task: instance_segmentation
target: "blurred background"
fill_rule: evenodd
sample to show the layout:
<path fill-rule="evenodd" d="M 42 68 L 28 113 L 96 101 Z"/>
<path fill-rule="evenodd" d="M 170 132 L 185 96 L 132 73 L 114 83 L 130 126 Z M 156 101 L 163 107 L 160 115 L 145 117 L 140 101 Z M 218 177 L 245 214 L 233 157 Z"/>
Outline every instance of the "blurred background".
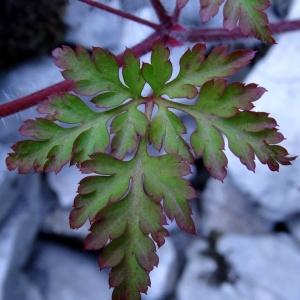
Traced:
<path fill-rule="evenodd" d="M 229 175 L 223 184 L 210 178 L 203 168 L 201 161 L 197 162 L 191 181 L 197 190 L 199 196 L 193 201 L 194 217 L 198 230 L 197 236 L 191 236 L 179 231 L 173 223 L 169 225 L 171 235 L 165 246 L 159 250 L 160 264 L 151 274 L 152 287 L 145 299 L 152 300 L 300 300 L 300 163 L 297 159 L 292 167 L 283 167 L 279 173 L 272 173 L 264 166 L 258 164 L 256 174 L 250 173 L 229 153 Z M 24 120 L 38 115 L 33 108 L 0 120 L 0 300 L 109 300 L 111 292 L 108 287 L 106 271 L 99 272 L 97 264 L 97 253 L 83 251 L 83 243 L 88 227 L 73 232 L 68 228 L 68 216 L 81 175 L 76 169 L 66 167 L 59 175 L 47 174 L 30 174 L 26 176 L 7 171 L 4 161 L 11 145 L 20 138 L 18 129 Z M 63 79 L 51 59 L 51 50 L 60 44 L 105 47 L 117 54 L 140 41 L 151 33 L 151 29 L 90 7 L 75 0 L 1 0 L 0 11 L 0 103 L 25 95 L 57 82 Z M 276 36 L 278 44 L 270 47 L 252 39 L 230 42 L 231 49 L 250 47 L 258 51 L 257 57 L 252 64 L 233 79 L 257 83 L 269 91 L 257 105 L 257 110 L 270 112 L 277 120 L 287 140 L 283 142 L 293 156 L 300 153 L 300 31 Z M 300 0 L 273 0 L 268 13 L 272 22 L 300 18 Z M 156 16 L 147 0 L 113 0 L 102 2 L 156 22 Z M 199 21 L 199 0 L 190 0 L 179 21 L 189 26 L 203 26 Z M 172 49 L 172 58 L 175 62 L 190 44 Z M 222 25 L 222 16 L 218 15 L 212 22 L 205 26 L 215 27 Z M 169 10 L 173 9 L 175 0 L 162 1 Z M 188 127 L 193 125 L 186 119 Z M 142 60 L 150 59 L 147 54 Z"/>

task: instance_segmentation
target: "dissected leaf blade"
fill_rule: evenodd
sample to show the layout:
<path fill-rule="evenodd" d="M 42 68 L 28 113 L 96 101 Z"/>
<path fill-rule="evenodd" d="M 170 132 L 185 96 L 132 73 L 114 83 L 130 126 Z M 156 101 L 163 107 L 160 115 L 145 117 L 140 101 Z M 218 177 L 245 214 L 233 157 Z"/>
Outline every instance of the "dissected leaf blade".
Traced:
<path fill-rule="evenodd" d="M 206 83 L 202 88 L 198 100 L 192 108 L 191 112 L 196 122 L 197 127 L 191 138 L 191 144 L 197 156 L 203 156 L 204 163 L 212 175 L 218 179 L 223 180 L 226 175 L 227 159 L 224 153 L 224 135 L 227 138 L 229 147 L 231 150 L 249 170 L 255 171 L 255 155 L 263 164 L 267 164 L 271 170 L 278 170 L 280 164 L 286 165 L 291 163 L 294 158 L 288 157 L 288 153 L 280 151 L 276 152 L 277 146 L 274 146 L 283 140 L 283 135 L 277 131 L 277 124 L 274 119 L 270 118 L 267 114 L 248 111 L 253 108 L 253 102 L 258 100 L 266 90 L 253 84 L 245 85 L 238 83 L 228 84 L 222 80 L 216 80 Z"/>
<path fill-rule="evenodd" d="M 138 154 L 131 161 L 121 161 L 103 154 L 96 154 L 89 160 L 82 164 L 82 169 L 85 173 L 92 172 L 99 174 L 99 176 L 90 176 L 81 181 L 74 207 L 70 219 L 72 227 L 76 228 L 80 226 L 88 219 L 92 222 L 91 232 L 85 243 L 87 249 L 100 249 L 100 267 L 111 267 L 110 280 L 110 285 L 115 288 L 112 299 L 140 299 L 140 293 L 146 293 L 150 282 L 149 273 L 158 263 L 158 258 L 156 254 L 156 246 L 162 246 L 167 232 L 163 226 L 166 222 L 166 216 L 171 219 L 175 219 L 179 226 L 189 232 L 195 231 L 190 209 L 187 200 L 194 196 L 193 190 L 181 176 L 186 175 L 187 170 L 177 158 L 167 155 L 160 157 L 150 157 L 142 143 Z M 156 174 L 154 179 L 153 172 Z"/>
<path fill-rule="evenodd" d="M 6 161 L 9 169 L 13 170 L 17 169 L 20 173 L 27 173 L 33 170 L 38 172 L 45 171 L 50 171 L 59 172 L 62 167 L 70 161 L 74 164 L 79 163 L 89 158 L 90 155 L 96 152 L 105 152 L 110 142 L 107 123 L 112 116 L 106 113 L 98 113 L 92 110 L 81 100 L 76 96 L 69 94 L 59 96 L 55 96 L 41 104 L 38 110 L 42 113 L 46 115 L 46 119 L 27 120 L 20 129 L 21 134 L 31 139 L 19 142 L 12 147 L 13 151 L 8 157 Z M 67 124 L 71 124 L 71 127 L 56 123 L 53 121 L 58 121 Z"/>
<path fill-rule="evenodd" d="M 236 73 L 253 59 L 255 52 L 248 50 L 240 50 L 232 52 L 228 51 L 227 47 L 220 46 L 213 49 L 208 56 L 205 55 L 206 51 L 206 48 L 204 44 L 197 44 L 192 49 L 188 49 L 180 59 L 180 71 L 177 77 L 173 80 L 167 83 L 161 91 L 160 94 L 165 94 L 171 98 L 193 98 L 197 96 L 197 88 L 202 86 L 206 82 L 212 79 L 221 78 L 227 78 Z"/>

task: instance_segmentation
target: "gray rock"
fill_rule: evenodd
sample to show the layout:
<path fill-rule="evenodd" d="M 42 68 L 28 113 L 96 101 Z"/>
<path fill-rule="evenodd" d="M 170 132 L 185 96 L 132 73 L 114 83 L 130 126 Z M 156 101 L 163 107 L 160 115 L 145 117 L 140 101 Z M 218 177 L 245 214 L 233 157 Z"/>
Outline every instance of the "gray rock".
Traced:
<path fill-rule="evenodd" d="M 35 255 L 29 270 L 29 276 L 31 280 L 37 287 L 45 300 L 110 300 L 111 294 L 108 285 L 108 277 L 106 272 L 100 272 L 97 262 L 96 257 L 90 255 L 86 252 L 75 251 L 68 248 L 51 243 L 43 242 L 36 248 Z"/>
<path fill-rule="evenodd" d="M 282 18 L 286 17 L 286 15 L 287 15 L 291 5 L 293 1 L 293 0 L 284 0 L 286 1 L 278 0 L 272 0 L 272 8 L 273 12 L 277 17 Z M 296 1 L 298 0 L 295 0 Z"/>
<path fill-rule="evenodd" d="M 203 255 L 204 251 L 207 251 L 208 246 L 205 240 L 199 240 L 190 246 L 187 254 L 189 259 L 182 276 L 177 286 L 177 291 L 176 295 L 178 300 L 187 300 L 185 299 L 194 300 L 202 299 L 209 300 L 239 300 L 242 298 L 238 298 L 234 288 L 231 284 L 225 283 L 218 285 L 210 284 L 209 280 L 213 275 L 217 267 L 216 262 L 210 257 Z"/>
<path fill-rule="evenodd" d="M 233 184 L 230 177 L 227 177 L 223 183 L 211 178 L 200 200 L 202 205 L 202 214 L 201 221 L 199 225 L 199 230 L 203 232 L 206 235 L 213 231 L 217 231 L 221 233 L 241 233 L 245 234 L 264 233 L 270 232 L 272 223 L 264 219 L 261 215 L 259 208 L 247 196 L 242 194 Z"/>
<path fill-rule="evenodd" d="M 300 242 L 300 216 L 298 215 L 296 215 L 295 218 L 291 218 L 288 223 L 288 227 L 290 230 L 293 237 L 299 242 Z"/>
<path fill-rule="evenodd" d="M 15 204 L 17 200 L 18 190 L 18 184 L 19 182 L 16 177 L 16 174 L 13 173 L 8 171 L 6 167 L 5 160 L 6 157 L 8 152 L 8 147 L 5 146 L 0 143 L 0 199 L 0 225 L 3 219 L 4 219 Z"/>
<path fill-rule="evenodd" d="M 71 208 L 75 197 L 80 180 L 87 176 L 83 174 L 75 167 L 64 167 L 59 174 L 50 173 L 47 178 L 49 185 L 51 188 L 57 195 L 59 203 L 62 208 Z"/>
<path fill-rule="evenodd" d="M 288 235 L 264 236 L 252 236 L 228 235 L 220 240 L 219 247 L 220 252 L 224 254 L 237 272 L 242 283 L 241 288 L 248 286 L 249 290 L 253 289 L 253 295 L 263 294 L 268 295 L 267 299 L 294 300 L 299 299 L 300 291 L 299 281 L 300 273 L 300 249 L 298 244 L 293 241 Z M 263 299 L 265 298 L 254 297 L 251 299 Z"/>
<path fill-rule="evenodd" d="M 177 296 L 178 300 L 195 300 L 199 299 L 214 300 L 298 300 L 300 292 L 299 282 L 300 270 L 300 251 L 299 247 L 290 237 L 282 235 L 271 235 L 251 236 L 232 234 L 220 238 L 216 246 L 218 255 L 226 261 L 229 267 L 229 276 L 227 280 L 222 282 L 217 282 L 212 280 L 216 273 L 217 268 L 220 267 L 217 260 L 207 255 L 207 243 L 203 241 L 197 241 L 190 247 L 188 252 L 189 260 L 177 289 Z"/>
<path fill-rule="evenodd" d="M 47 207 L 46 203 L 42 201 L 39 194 L 40 190 L 40 180 L 38 176 L 28 176 L 23 178 L 18 195 L 18 203 L 10 213 L 10 215 L 3 221 L 3 225 L 0 229 L 0 299 L 2 300 L 11 299 L 11 293 L 25 293 L 22 289 L 25 285 L 18 285 L 15 289 L 19 288 L 18 292 L 10 287 L 16 286 L 15 285 L 16 274 L 20 273 L 32 249 L 32 245 L 38 231 L 39 226 L 44 218 Z M 5 195 L 1 194 L 1 200 L 10 201 L 10 195 Z M 27 187 L 27 190 L 25 194 L 25 187 Z"/>
<path fill-rule="evenodd" d="M 120 0 L 121 4 L 122 10 L 133 12 L 146 6 L 149 5 L 149 1 L 145 0 L 130 0 L 132 1 L 124 0 Z"/>
<path fill-rule="evenodd" d="M 299 78 L 299 70 L 300 58 L 299 54 L 300 40 L 300 31 L 282 35 L 278 39 L 278 45 L 274 46 L 263 60 L 258 63 L 246 81 L 249 82 L 255 82 L 269 90 L 257 104 L 257 110 L 270 112 L 272 117 L 276 119 L 280 125 L 280 129 L 286 137 L 284 144 L 292 155 L 298 155 L 300 147 L 300 120 L 299 116 L 300 106 L 298 99 L 300 93 Z M 248 194 L 262 205 L 264 212 L 269 218 L 276 219 L 282 219 L 291 214 L 300 211 L 300 186 L 299 182 L 300 170 L 300 160 L 298 159 L 292 164 L 294 166 L 282 167 L 279 173 L 269 171 L 267 167 L 258 163 L 256 173 L 254 174 L 247 171 L 240 163 L 241 162 L 230 154 L 229 172 L 235 183 L 243 192 Z M 296 18 L 300 16 L 300 1 L 295 1 L 291 9 L 289 18 Z"/>
<path fill-rule="evenodd" d="M 99 9 L 77 1 L 71 1 L 66 10 L 65 21 L 69 28 L 69 32 L 67 33 L 66 40 L 76 45 L 80 45 L 89 48 L 95 46 L 109 48 L 117 48 L 120 37 L 120 29 L 123 19 L 115 15 L 103 11 Z M 109 3 L 110 7 L 119 8 L 120 6 L 119 1 L 114 0 Z"/>
<path fill-rule="evenodd" d="M 153 31 L 150 27 L 139 24 L 125 19 L 121 30 L 122 34 L 119 45 L 119 52 L 123 51 L 126 47 L 131 47 L 140 42 L 151 34 L 153 33 Z M 157 17 L 154 11 L 151 7 L 147 6 L 144 7 L 139 9 L 138 9 L 136 13 L 139 17 L 149 20 L 153 22 L 158 22 Z"/>
<path fill-rule="evenodd" d="M 14 272 L 16 273 L 11 273 L 10 275 L 14 280 L 10 282 L 10 286 L 6 289 L 10 291 L 6 294 L 5 300 L 14 300 L 18 299 L 27 300 L 44 300 L 44 299 L 39 290 L 37 286 L 29 280 L 28 276 L 24 274 L 19 272 Z"/>
<path fill-rule="evenodd" d="M 47 187 L 41 184 L 41 177 L 32 175 L 24 176 L 17 176 L 16 173 L 7 171 L 4 163 L 4 158 L 9 151 L 8 144 L 12 144 L 19 138 L 18 133 L 18 129 L 25 118 L 31 118 L 36 114 L 32 108 L 26 111 L 0 120 L 0 189 L 1 193 L 0 198 L 0 280 L 0 299 L 8 300 L 23 299 L 39 299 L 38 293 L 36 293 L 34 288 L 27 280 L 22 270 L 31 252 L 33 243 L 42 222 L 52 204 L 52 200 L 49 196 Z M 0 99 L 6 101 L 31 93 L 61 80 L 61 76 L 59 70 L 54 66 L 51 57 L 44 57 L 35 59 L 21 65 L 4 74 L 1 74 L 0 87 Z M 41 189 L 43 189 L 43 197 L 40 195 Z"/>
<path fill-rule="evenodd" d="M 68 208 L 56 207 L 54 210 L 49 213 L 45 219 L 45 220 L 41 229 L 44 233 L 48 234 L 52 234 L 60 236 L 71 237 L 80 239 L 84 239 L 87 236 L 88 232 L 90 226 L 89 226 L 88 222 L 80 228 L 76 230 L 70 228 L 69 221 L 70 208 Z"/>

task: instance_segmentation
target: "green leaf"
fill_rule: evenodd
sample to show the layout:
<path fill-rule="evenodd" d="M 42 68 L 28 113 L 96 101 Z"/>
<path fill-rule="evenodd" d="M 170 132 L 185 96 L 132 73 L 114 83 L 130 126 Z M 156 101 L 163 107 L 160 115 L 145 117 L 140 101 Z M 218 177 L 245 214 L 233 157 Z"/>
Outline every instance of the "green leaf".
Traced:
<path fill-rule="evenodd" d="M 53 171 L 57 172 L 69 161 L 76 163 L 86 160 L 90 154 L 97 152 L 103 152 L 109 144 L 109 137 L 106 123 L 109 119 L 109 115 L 94 112 L 90 109 L 77 97 L 73 95 L 64 95 L 63 97 L 56 96 L 42 104 L 39 108 L 40 112 L 45 113 L 48 119 L 59 121 L 72 124 L 72 127 L 63 127 L 47 119 L 27 120 L 19 131 L 24 135 L 35 140 L 27 140 L 17 143 L 13 147 L 14 152 L 9 154 L 7 161 L 8 168 L 11 170 L 18 169 L 20 173 L 26 173 L 32 170 L 37 171 Z"/>
<path fill-rule="evenodd" d="M 162 106 L 163 107 L 159 107 L 157 114 L 151 122 L 151 125 L 149 131 L 149 137 L 150 141 L 158 151 L 164 148 L 167 153 L 177 154 L 189 161 L 192 161 L 193 159 L 188 146 L 184 139 L 182 138 L 182 134 L 186 134 L 186 129 L 179 117 L 169 110 Z"/>
<path fill-rule="evenodd" d="M 179 161 L 176 157 L 169 155 L 164 155 L 159 157 L 145 160 L 144 169 L 145 170 L 144 177 L 144 185 L 146 192 L 158 201 L 163 198 L 163 207 L 168 218 L 172 220 L 175 219 L 179 227 L 188 232 L 195 233 L 195 228 L 192 220 L 190 216 L 191 212 L 187 200 L 195 197 L 193 189 L 189 186 L 188 186 L 186 181 L 182 180 L 181 176 L 187 176 L 190 172 L 189 165 L 185 162 Z"/>
<path fill-rule="evenodd" d="M 98 212 L 107 206 L 110 201 L 113 202 L 123 197 L 128 191 L 130 184 L 130 177 L 127 176 L 128 172 L 126 163 L 121 163 L 116 159 L 108 155 L 102 154 L 98 154 L 97 159 L 94 159 L 96 168 L 99 164 L 102 174 L 110 176 L 94 176 L 83 179 L 80 183 L 78 191 L 79 195 L 75 198 L 74 207 L 70 216 L 70 221 L 72 228 L 79 228 L 88 220 L 92 221 Z"/>
<path fill-rule="evenodd" d="M 123 78 L 125 83 L 128 87 L 130 91 L 133 98 L 138 98 L 140 97 L 145 84 L 145 80 L 142 76 L 142 72 L 140 66 L 140 60 L 134 56 L 133 52 L 132 51 L 127 49 L 125 52 L 124 57 L 124 66 L 122 70 Z"/>
<path fill-rule="evenodd" d="M 265 91 L 263 88 L 258 87 L 254 84 L 245 85 L 238 83 L 234 83 L 227 85 L 224 80 L 216 80 L 206 83 L 202 88 L 198 100 L 195 105 L 189 107 L 189 111 L 196 121 L 196 129 L 191 138 L 191 144 L 197 156 L 203 156 L 204 163 L 212 175 L 222 181 L 226 175 L 227 160 L 223 151 L 224 147 L 224 140 L 223 136 L 226 136 L 229 148 L 249 170 L 255 171 L 255 155 L 263 164 L 267 164 L 271 170 L 279 170 L 279 164 L 288 165 L 293 158 L 287 157 L 288 153 L 283 148 L 273 145 L 279 143 L 285 138 L 276 130 L 277 125 L 276 121 L 264 113 L 250 112 L 249 110 L 253 108 L 253 102 L 258 100 Z"/>
<path fill-rule="evenodd" d="M 165 84 L 170 78 L 172 74 L 172 65 L 169 59 L 170 54 L 170 50 L 166 47 L 160 43 L 156 43 L 153 47 L 151 58 L 151 64 L 145 63 L 143 64 L 142 71 L 143 76 L 147 82 L 151 87 L 155 95 L 157 96 L 161 94 L 161 91 L 165 85 Z"/>
<path fill-rule="evenodd" d="M 190 152 L 189 148 L 183 139 L 182 135 L 186 133 L 186 129 L 178 117 L 163 105 L 160 105 L 162 98 L 156 96 L 164 94 L 171 98 L 194 98 L 198 93 L 198 89 L 209 80 L 216 78 L 226 78 L 236 73 L 244 66 L 250 62 L 254 55 L 254 51 L 243 50 L 235 51 L 230 53 L 226 47 L 216 47 L 206 56 L 206 47 L 202 44 L 197 44 L 191 50 L 189 49 L 184 53 L 180 60 L 180 71 L 176 78 L 168 82 L 168 80 L 171 76 L 171 70 L 167 67 L 170 63 L 168 50 L 161 45 L 155 45 L 152 54 L 151 61 L 152 65 L 143 65 L 143 75 L 154 91 L 154 100 L 158 106 L 158 111 L 156 116 L 151 120 L 149 134 L 150 141 L 156 149 L 160 150 L 163 148 L 167 153 L 179 155 L 189 161 L 192 161 L 193 157 Z M 211 151 L 211 160 L 222 160 L 223 164 L 227 165 L 227 160 L 224 154 L 219 154 L 215 157 Z M 157 73 L 152 70 L 167 69 L 167 76 L 163 76 L 163 80 L 159 81 Z M 223 149 L 223 139 L 215 139 L 216 143 L 214 148 L 206 150 Z M 217 136 L 217 132 L 211 128 L 207 135 Z M 169 103 L 168 108 L 175 108 L 176 104 Z"/>
<path fill-rule="evenodd" d="M 170 220 L 175 219 L 179 226 L 189 232 L 194 232 L 195 228 L 191 216 L 191 212 L 187 200 L 194 196 L 194 192 L 185 180 L 180 177 L 188 173 L 189 169 L 184 163 L 172 156 L 166 155 L 159 157 L 150 157 L 146 150 L 144 143 L 142 141 L 139 151 L 131 161 L 120 161 L 105 154 L 95 154 L 87 161 L 82 164 L 81 168 L 84 173 L 96 172 L 99 176 L 90 176 L 81 181 L 73 210 L 70 218 L 72 228 L 79 228 L 88 218 L 92 223 L 91 232 L 85 243 L 87 249 L 101 249 L 100 258 L 100 266 L 112 268 L 110 275 L 110 285 L 114 287 L 113 299 L 140 299 L 140 293 L 146 293 L 147 289 L 150 284 L 149 273 L 158 262 L 155 243 L 160 246 L 164 243 L 164 239 L 167 233 L 163 226 L 166 222 L 166 215 Z"/>
<path fill-rule="evenodd" d="M 206 47 L 202 44 L 197 44 L 192 49 L 188 49 L 181 58 L 180 63 L 180 71 L 177 77 L 173 80 L 165 85 L 160 91 L 160 95 L 165 94 L 171 98 L 194 98 L 198 93 L 197 88 L 202 86 L 206 82 L 212 79 L 219 78 L 226 78 L 238 72 L 243 67 L 248 64 L 254 56 L 254 52 L 250 50 L 240 50 L 229 53 L 227 47 L 222 46 L 214 48 L 209 55 L 205 58 Z"/>
<path fill-rule="evenodd" d="M 226 3 L 224 0 L 200 0 L 201 5 L 201 9 L 200 14 L 203 22 L 207 22 L 218 13 L 220 6 L 225 2 L 224 9 L 224 27 L 229 30 L 232 30 L 238 26 L 241 30 L 243 34 L 247 35 L 253 35 L 257 38 L 267 43 L 271 44 L 275 43 L 269 26 L 268 18 L 265 11 L 270 5 L 270 0 L 226 0 Z"/>
<path fill-rule="evenodd" d="M 118 158 L 122 159 L 128 153 L 132 153 L 135 149 L 139 136 L 145 136 L 148 124 L 148 120 L 144 113 L 140 112 L 136 107 L 132 107 L 115 118 L 112 123 L 112 130 L 115 134 L 115 135 L 112 141 L 112 153 Z"/>
<path fill-rule="evenodd" d="M 116 106 L 128 99 L 140 97 L 144 85 L 144 81 L 141 75 L 140 64 L 139 59 L 135 57 L 131 51 L 127 50 L 124 57 L 125 64 L 123 70 L 125 85 L 121 82 L 119 75 L 119 67 L 115 56 L 103 49 L 99 48 L 93 48 L 91 57 L 88 52 L 79 46 L 75 52 L 71 47 L 64 46 L 53 51 L 53 55 L 57 66 L 63 69 L 62 73 L 65 79 L 73 80 L 75 83 L 75 91 L 82 95 L 93 95 L 100 94 L 93 99 L 93 102 L 99 106 Z"/>

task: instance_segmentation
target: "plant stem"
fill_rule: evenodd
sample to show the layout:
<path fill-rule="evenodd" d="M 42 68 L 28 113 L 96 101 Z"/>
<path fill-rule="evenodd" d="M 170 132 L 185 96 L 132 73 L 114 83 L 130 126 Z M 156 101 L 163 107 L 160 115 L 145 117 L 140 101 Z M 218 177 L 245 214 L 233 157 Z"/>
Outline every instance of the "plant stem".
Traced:
<path fill-rule="evenodd" d="M 196 42 L 221 41 L 228 40 L 232 40 L 244 38 L 248 38 L 238 28 L 231 31 L 222 28 L 208 29 L 195 29 L 188 29 L 182 34 L 184 35 L 180 38 L 185 41 Z M 284 21 L 272 24 L 269 25 L 273 34 L 277 34 L 287 32 L 298 30 L 300 29 L 300 20 L 293 21 Z"/>
<path fill-rule="evenodd" d="M 156 13 L 159 19 L 161 24 L 165 25 L 169 24 L 172 20 L 172 19 L 167 13 L 165 9 L 160 0 L 150 0 L 150 2 Z"/>
<path fill-rule="evenodd" d="M 94 7 L 98 8 L 102 10 L 121 17 L 135 22 L 152 28 L 153 29 L 157 31 L 161 29 L 160 25 L 147 20 L 125 12 L 111 7 L 102 3 L 92 0 L 77 0 L 79 1 L 87 4 Z"/>
<path fill-rule="evenodd" d="M 6 103 L 0 105 L 0 117 L 4 117 L 32 107 L 44 100 L 51 95 L 58 93 L 66 92 L 70 90 L 74 87 L 74 83 L 73 82 L 68 80 L 64 80 L 64 81 L 58 83 L 51 86 L 45 88 L 32 94 L 25 96 L 13 101 Z"/>

